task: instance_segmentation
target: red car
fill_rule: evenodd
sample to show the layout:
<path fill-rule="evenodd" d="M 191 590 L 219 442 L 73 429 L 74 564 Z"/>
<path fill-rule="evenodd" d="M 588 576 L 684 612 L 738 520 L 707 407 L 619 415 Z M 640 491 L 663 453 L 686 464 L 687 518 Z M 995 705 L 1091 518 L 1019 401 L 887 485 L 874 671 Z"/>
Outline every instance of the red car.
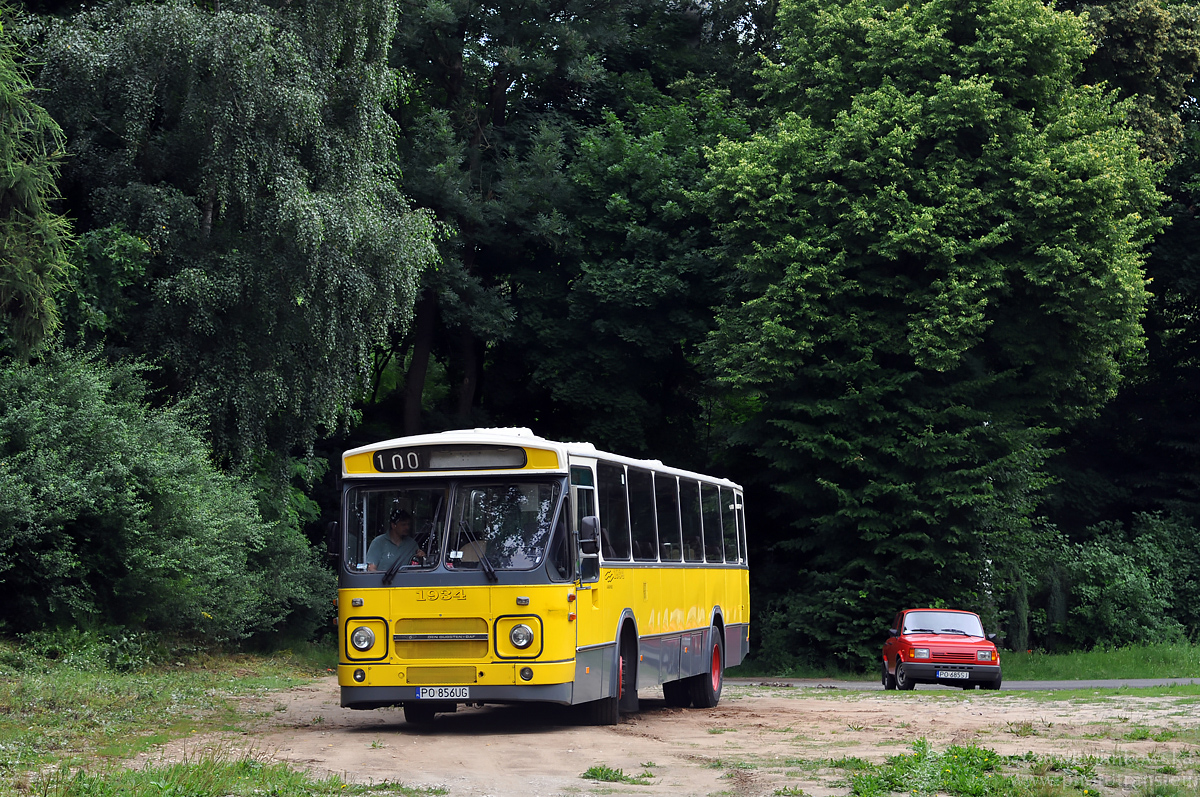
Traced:
<path fill-rule="evenodd" d="M 882 682 L 885 689 L 912 690 L 917 683 L 940 684 L 972 689 L 978 686 L 984 689 L 1000 689 L 1002 678 L 998 651 L 992 640 L 996 636 L 985 634 L 979 616 L 975 613 L 956 610 L 926 608 L 905 610 L 896 615 L 889 630 L 889 638 L 882 649 Z"/>

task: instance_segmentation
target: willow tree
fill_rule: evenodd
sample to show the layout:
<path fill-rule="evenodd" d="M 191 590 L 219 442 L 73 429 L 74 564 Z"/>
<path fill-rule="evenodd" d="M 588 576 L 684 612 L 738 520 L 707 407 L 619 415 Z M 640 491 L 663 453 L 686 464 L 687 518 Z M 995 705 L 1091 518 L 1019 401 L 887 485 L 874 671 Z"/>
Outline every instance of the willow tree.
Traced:
<path fill-rule="evenodd" d="M 60 197 L 56 183 L 63 155 L 63 138 L 60 128 L 43 108 L 32 100 L 33 87 L 19 61 L 18 45 L 6 31 L 0 18 L 0 336 L 20 356 L 30 352 L 58 327 L 59 319 L 56 296 L 65 284 L 69 268 L 71 230 L 69 222 L 54 209 L 54 202 Z M 0 5 L 1 18 L 5 9 Z"/>
<path fill-rule="evenodd" d="M 409 320 L 420 272 L 435 257 L 430 220 L 412 211 L 401 192 L 395 163 L 396 127 L 387 110 L 400 99 L 401 78 L 388 64 L 388 51 L 396 22 L 394 7 L 386 2 L 264 4 L 246 0 L 207 9 L 186 2 L 105 5 L 52 26 L 41 54 L 48 103 L 67 133 L 71 153 L 67 192 L 87 230 L 113 238 L 134 235 L 147 245 L 146 261 L 128 285 L 124 328 L 107 332 L 109 348 L 146 355 L 162 363 L 172 389 L 203 395 L 218 452 L 239 459 L 265 446 L 281 452 L 310 446 L 316 437 L 345 424 L 370 372 L 372 349 Z"/>
<path fill-rule="evenodd" d="M 743 278 L 744 300 L 724 311 L 709 348 L 723 382 L 743 393 L 751 412 L 741 437 L 771 467 L 771 478 L 790 503 L 776 546 L 782 595 L 768 614 L 764 651 L 774 655 L 805 648 L 859 667 L 874 657 L 884 620 L 903 604 L 938 602 L 985 609 L 1007 585 L 1021 580 L 1022 559 L 1039 543 L 1034 513 L 1054 432 L 1092 412 L 1114 394 L 1124 364 L 1144 345 L 1139 319 L 1147 298 L 1142 249 L 1161 224 L 1155 169 L 1143 156 L 1116 97 L 1077 80 L 1092 45 L 1081 19 L 1034 0 L 853 0 L 791 0 L 780 7 L 782 51 L 761 73 L 766 95 L 780 115 L 773 130 L 716 148 L 713 201 L 729 256 Z"/>

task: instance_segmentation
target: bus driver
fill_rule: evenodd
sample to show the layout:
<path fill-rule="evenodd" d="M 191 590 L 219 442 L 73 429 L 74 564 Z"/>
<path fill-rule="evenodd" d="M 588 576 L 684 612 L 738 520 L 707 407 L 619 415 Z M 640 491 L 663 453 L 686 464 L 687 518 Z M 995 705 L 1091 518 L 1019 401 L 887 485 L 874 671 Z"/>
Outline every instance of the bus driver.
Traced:
<path fill-rule="evenodd" d="M 398 507 L 394 507 L 390 514 L 390 527 L 388 533 L 377 536 L 370 544 L 366 557 L 368 572 L 387 570 L 397 559 L 407 564 L 417 557 L 425 557 L 425 551 L 419 549 L 416 541 L 412 536 L 412 517 L 410 513 Z"/>

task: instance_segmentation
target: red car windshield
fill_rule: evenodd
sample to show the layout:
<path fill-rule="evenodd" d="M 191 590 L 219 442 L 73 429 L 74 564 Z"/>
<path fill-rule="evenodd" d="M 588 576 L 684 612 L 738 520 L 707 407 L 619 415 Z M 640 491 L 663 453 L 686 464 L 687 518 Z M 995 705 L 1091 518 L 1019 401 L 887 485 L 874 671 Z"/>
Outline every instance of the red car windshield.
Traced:
<path fill-rule="evenodd" d="M 966 635 L 983 637 L 984 633 L 979 618 L 972 614 L 932 611 L 916 611 L 905 613 L 902 634 L 922 633 Z"/>

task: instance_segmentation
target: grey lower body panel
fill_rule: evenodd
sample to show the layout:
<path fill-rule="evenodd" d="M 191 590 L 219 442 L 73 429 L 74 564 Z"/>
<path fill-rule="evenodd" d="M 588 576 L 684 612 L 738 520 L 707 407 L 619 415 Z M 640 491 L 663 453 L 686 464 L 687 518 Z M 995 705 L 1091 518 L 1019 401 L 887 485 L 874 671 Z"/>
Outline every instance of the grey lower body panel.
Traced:
<path fill-rule="evenodd" d="M 577 650 L 573 703 L 584 703 L 616 695 L 616 647 L 615 643 Z"/>
<path fill-rule="evenodd" d="M 739 665 L 749 653 L 749 625 L 745 623 L 729 624 L 725 630 L 726 654 L 725 667 L 731 667 Z"/>
<path fill-rule="evenodd" d="M 708 674 L 711 661 L 711 628 L 694 630 L 680 634 L 651 637 L 643 637 L 639 642 L 639 651 L 638 688 L 648 688 L 667 682 L 694 676 Z M 749 651 L 749 624 L 738 623 L 727 626 L 724 631 L 725 651 L 725 667 L 740 665 Z"/>
<path fill-rule="evenodd" d="M 470 697 L 464 700 L 436 702 L 483 703 L 545 702 L 571 705 L 573 685 L 568 683 L 544 685 L 469 685 Z M 341 706 L 354 709 L 371 709 L 399 705 L 408 702 L 417 702 L 416 691 L 418 687 L 410 686 L 341 686 Z"/>

